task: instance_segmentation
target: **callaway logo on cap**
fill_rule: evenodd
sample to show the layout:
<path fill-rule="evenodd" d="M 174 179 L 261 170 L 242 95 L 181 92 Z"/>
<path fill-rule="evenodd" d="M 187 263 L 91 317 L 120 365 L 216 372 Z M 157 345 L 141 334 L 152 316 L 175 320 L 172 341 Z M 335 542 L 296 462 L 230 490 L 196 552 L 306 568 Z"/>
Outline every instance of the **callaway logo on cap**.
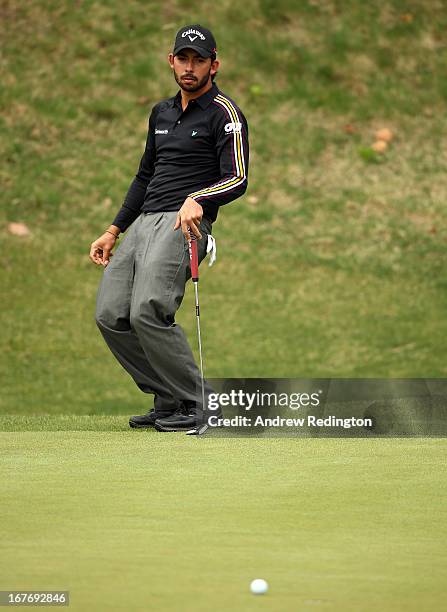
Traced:
<path fill-rule="evenodd" d="M 217 53 L 216 42 L 212 33 L 207 29 L 197 24 L 193 25 L 189 25 L 182 28 L 177 32 L 174 47 L 173 54 L 175 55 L 183 49 L 189 48 L 194 50 L 199 53 L 202 57 L 207 58 Z"/>

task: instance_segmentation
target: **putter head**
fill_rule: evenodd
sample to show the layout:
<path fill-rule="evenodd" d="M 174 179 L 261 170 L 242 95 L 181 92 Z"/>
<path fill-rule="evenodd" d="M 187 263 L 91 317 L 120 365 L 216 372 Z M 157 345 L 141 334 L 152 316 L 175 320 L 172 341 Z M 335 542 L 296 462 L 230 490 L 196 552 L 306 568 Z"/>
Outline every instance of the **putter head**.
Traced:
<path fill-rule="evenodd" d="M 186 435 L 202 435 L 206 432 L 209 427 L 207 423 L 200 425 L 197 427 L 186 432 Z"/>

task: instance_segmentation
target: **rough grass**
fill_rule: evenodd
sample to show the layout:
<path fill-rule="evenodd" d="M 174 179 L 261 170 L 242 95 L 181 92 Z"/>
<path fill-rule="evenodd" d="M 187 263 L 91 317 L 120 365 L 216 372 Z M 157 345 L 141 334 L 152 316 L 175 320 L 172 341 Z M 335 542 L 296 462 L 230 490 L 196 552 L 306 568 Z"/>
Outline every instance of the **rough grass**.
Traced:
<path fill-rule="evenodd" d="M 100 274 L 87 259 L 89 244 L 111 221 L 137 168 L 151 105 L 177 91 L 166 61 L 175 30 L 187 20 L 203 22 L 215 31 L 221 53 L 220 88 L 237 100 L 249 119 L 252 150 L 250 188 L 244 198 L 223 210 L 215 227 L 220 259 L 213 270 L 203 269 L 201 293 L 207 375 L 212 376 L 404 376 L 442 377 L 446 375 L 446 286 L 443 262 L 447 233 L 444 210 L 446 198 L 445 104 L 447 96 L 445 81 L 447 6 L 446 1 L 376 2 L 276 2 L 247 0 L 234 18 L 234 2 L 209 3 L 175 2 L 110 2 L 54 3 L 39 0 L 20 4 L 1 1 L 2 37 L 0 146 L 2 277 L 6 307 L 1 316 L 2 412 L 134 413 L 148 404 L 107 351 L 93 321 L 95 293 Z M 371 150 L 376 129 L 387 126 L 396 136 L 384 156 Z M 195 345 L 192 297 L 187 295 L 179 317 Z M 7 221 L 27 222 L 33 233 L 28 239 L 7 234 Z"/>

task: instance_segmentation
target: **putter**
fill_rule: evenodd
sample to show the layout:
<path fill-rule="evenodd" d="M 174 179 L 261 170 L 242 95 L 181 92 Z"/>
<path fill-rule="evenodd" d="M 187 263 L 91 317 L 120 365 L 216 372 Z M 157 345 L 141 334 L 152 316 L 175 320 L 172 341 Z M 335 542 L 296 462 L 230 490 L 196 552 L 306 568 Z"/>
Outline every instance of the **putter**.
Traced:
<path fill-rule="evenodd" d="M 194 285 L 195 297 L 195 306 L 197 325 L 197 331 L 199 351 L 200 368 L 201 378 L 202 408 L 202 412 L 205 413 L 205 395 L 204 380 L 203 361 L 201 335 L 200 318 L 198 283 L 199 279 L 198 266 L 198 259 L 197 240 L 195 235 L 189 229 L 189 251 L 191 271 L 191 277 Z M 197 424 L 197 427 L 186 432 L 189 435 L 202 435 L 208 428 L 207 423 Z"/>

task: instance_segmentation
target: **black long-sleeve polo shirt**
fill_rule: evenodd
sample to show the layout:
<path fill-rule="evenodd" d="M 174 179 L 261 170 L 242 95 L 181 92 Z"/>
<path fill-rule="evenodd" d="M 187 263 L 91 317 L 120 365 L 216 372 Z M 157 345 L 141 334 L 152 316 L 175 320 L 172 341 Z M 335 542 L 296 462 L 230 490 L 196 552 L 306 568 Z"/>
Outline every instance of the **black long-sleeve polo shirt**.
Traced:
<path fill-rule="evenodd" d="M 178 211 L 189 195 L 202 205 L 205 215 L 212 221 L 216 220 L 219 206 L 226 204 L 239 197 L 245 192 L 247 187 L 249 156 L 248 129 L 247 121 L 238 106 L 213 83 L 212 88 L 199 97 L 189 101 L 186 110 L 182 110 L 180 89 L 175 96 L 159 103 L 153 107 L 150 117 L 148 134 L 144 153 L 137 173 L 130 186 L 122 206 L 112 223 L 124 232 L 141 212 Z"/>

